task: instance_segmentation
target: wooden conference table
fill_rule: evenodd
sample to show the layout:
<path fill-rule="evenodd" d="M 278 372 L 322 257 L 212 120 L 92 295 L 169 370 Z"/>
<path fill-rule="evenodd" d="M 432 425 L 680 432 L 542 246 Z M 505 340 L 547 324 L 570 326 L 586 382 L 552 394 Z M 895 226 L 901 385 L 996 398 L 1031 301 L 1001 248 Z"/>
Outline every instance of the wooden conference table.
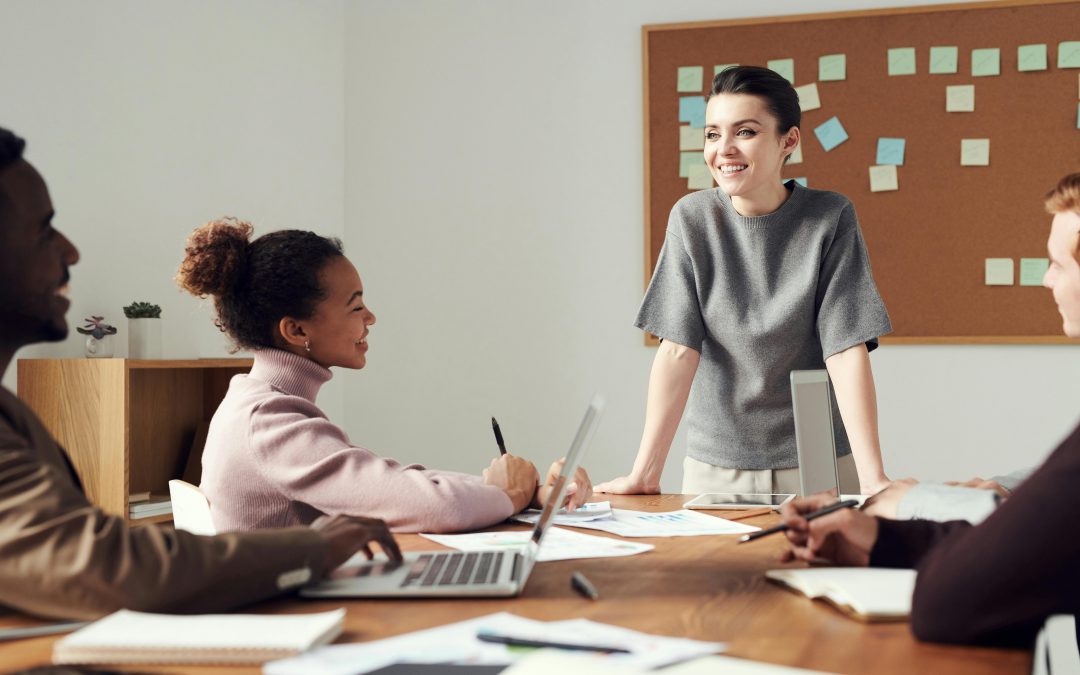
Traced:
<path fill-rule="evenodd" d="M 1032 652 L 1026 650 L 958 647 L 917 643 L 906 623 L 862 624 L 825 605 L 766 582 L 761 573 L 778 565 L 777 559 L 785 545 L 780 535 L 737 546 L 734 535 L 640 539 L 657 547 L 652 551 L 631 557 L 549 562 L 536 566 L 523 595 L 513 599 L 312 601 L 293 598 L 264 602 L 244 610 L 257 613 L 293 613 L 323 611 L 342 606 L 347 607 L 346 629 L 336 643 L 367 641 L 501 611 L 508 611 L 537 620 L 554 620 L 581 617 L 652 633 L 728 643 L 728 655 L 837 673 L 1030 673 Z M 51 636 L 0 644 L 0 669 L 6 672 L 50 663 L 52 645 L 60 636 Z M 614 507 L 665 512 L 681 508 L 685 495 L 609 496 Z M 599 590 L 600 601 L 586 600 L 571 589 L 569 579 L 573 570 L 581 570 Z M 141 672 L 248 673 L 257 668 L 186 668 L 129 668 Z M 398 535 L 403 550 L 439 548 L 415 535 Z M 0 627 L 38 623 L 15 614 L 1 614 Z M 761 527 L 776 524 L 776 515 L 761 515 L 744 521 Z M 577 530 L 600 536 L 612 536 L 601 532 Z"/>

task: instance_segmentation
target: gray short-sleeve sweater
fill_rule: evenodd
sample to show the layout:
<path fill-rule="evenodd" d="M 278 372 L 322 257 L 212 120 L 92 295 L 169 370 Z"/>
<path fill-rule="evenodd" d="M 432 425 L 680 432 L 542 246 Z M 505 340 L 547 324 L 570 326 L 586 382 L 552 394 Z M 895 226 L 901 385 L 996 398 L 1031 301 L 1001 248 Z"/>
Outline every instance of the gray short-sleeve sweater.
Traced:
<path fill-rule="evenodd" d="M 671 212 L 664 246 L 634 325 L 659 337 L 700 350 L 701 358 L 684 417 L 690 457 L 716 466 L 746 470 L 779 469 L 797 466 L 789 374 L 791 370 L 824 368 L 824 359 L 862 342 L 875 349 L 878 337 L 891 331 L 888 315 L 872 278 L 869 261 L 852 203 L 839 193 L 807 189 L 789 181 L 790 198 L 774 213 L 755 217 L 740 216 L 721 189 L 699 191 L 680 199 Z M 850 454 L 847 434 L 833 403 L 838 455 Z"/>

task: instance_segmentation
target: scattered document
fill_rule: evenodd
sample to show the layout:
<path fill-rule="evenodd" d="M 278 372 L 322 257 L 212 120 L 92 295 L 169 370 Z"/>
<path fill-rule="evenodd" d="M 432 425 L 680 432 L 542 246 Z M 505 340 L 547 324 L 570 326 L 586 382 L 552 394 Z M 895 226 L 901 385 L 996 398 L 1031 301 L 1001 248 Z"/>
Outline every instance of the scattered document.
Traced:
<path fill-rule="evenodd" d="M 628 668 L 605 655 L 544 649 L 535 652 L 517 661 L 509 668 L 503 671 L 503 675 L 549 675 L 553 673 L 570 673 L 586 675 L 624 675 L 630 673 L 646 673 L 651 671 Z M 660 675 L 828 675 L 822 672 L 731 657 L 714 655 L 699 658 L 672 666 L 659 671 Z"/>
<path fill-rule="evenodd" d="M 912 75 L 916 74 L 916 55 L 915 48 L 911 47 L 893 48 L 888 50 L 888 76 Z"/>
<path fill-rule="evenodd" d="M 958 47 L 954 46 L 938 46 L 930 48 L 929 67 L 930 74 L 954 74 L 958 72 Z"/>
<path fill-rule="evenodd" d="M 574 510 L 568 512 L 564 507 L 555 514 L 553 525 L 570 525 L 579 522 L 612 517 L 612 508 L 609 501 L 589 502 Z M 514 516 L 514 520 L 531 524 L 535 524 L 543 512 L 539 509 L 528 509 Z"/>
<path fill-rule="evenodd" d="M 703 67 L 699 66 L 686 66 L 684 67 L 679 67 L 677 73 L 677 92 L 701 92 L 703 83 Z"/>
<path fill-rule="evenodd" d="M 658 636 L 582 619 L 553 622 L 536 621 L 504 612 L 366 643 L 345 644 L 319 648 L 292 658 L 265 664 L 263 671 L 266 675 L 352 675 L 369 672 L 396 663 L 442 663 L 484 665 L 507 665 L 526 655 L 521 648 L 481 641 L 476 637 L 480 631 L 550 642 L 592 644 L 628 649 L 631 653 L 608 656 L 625 672 L 635 669 L 651 669 L 723 651 L 725 644 Z"/>
<path fill-rule="evenodd" d="M 910 614 L 912 597 L 917 573 L 910 569 L 860 568 L 797 568 L 766 571 L 766 578 L 787 586 L 813 599 L 821 599 L 860 620 L 869 622 L 905 620 Z"/>
<path fill-rule="evenodd" d="M 604 537 L 593 536 L 552 526 L 546 533 L 537 558 L 537 562 L 578 559 L 630 556 L 652 550 L 654 546 Z M 531 536 L 531 531 L 506 532 L 502 531 L 444 535 L 424 534 L 419 535 L 436 543 L 462 551 L 477 552 L 525 548 Z"/>
<path fill-rule="evenodd" d="M 971 73 L 972 77 L 978 77 L 995 76 L 1000 75 L 1000 50 L 996 48 L 989 48 L 987 49 L 973 49 L 971 53 L 972 62 Z"/>
<path fill-rule="evenodd" d="M 871 192 L 898 191 L 898 178 L 896 165 L 890 164 L 873 166 L 869 166 L 870 186 Z"/>
<path fill-rule="evenodd" d="M 612 509 L 614 517 L 580 522 L 569 526 L 580 528 L 599 530 L 626 537 L 663 537 L 743 534 L 759 530 L 760 528 L 687 509 L 668 512 L 645 512 L 619 509 Z"/>
<path fill-rule="evenodd" d="M 966 166 L 989 166 L 990 162 L 990 139 L 961 139 L 961 165 Z"/>
<path fill-rule="evenodd" d="M 780 75 L 789 81 L 793 85 L 795 81 L 795 67 L 793 59 L 787 59 L 779 59 L 767 61 L 766 67 Z"/>
<path fill-rule="evenodd" d="M 54 644 L 53 663 L 108 664 L 141 663 L 228 664 L 254 664 L 298 654 L 310 648 L 328 643 L 341 633 L 345 614 L 344 608 L 329 612 L 295 615 L 163 615 L 121 610 L 89 625 Z"/>
<path fill-rule="evenodd" d="M 1046 44 L 1020 45 L 1017 50 L 1017 67 L 1020 72 L 1043 71 L 1048 69 L 1048 52 Z"/>
<path fill-rule="evenodd" d="M 1012 258 L 987 258 L 985 261 L 985 285 L 992 286 L 1010 286 L 1014 285 L 1014 270 Z"/>
<path fill-rule="evenodd" d="M 815 128 L 814 132 L 826 152 L 829 152 L 849 138 L 838 117 L 834 116 L 822 124 Z"/>
<path fill-rule="evenodd" d="M 974 112 L 975 108 L 975 85 L 955 85 L 946 87 L 946 112 Z"/>
<path fill-rule="evenodd" d="M 842 81 L 846 79 L 846 54 L 831 54 L 819 57 L 819 81 Z"/>
<path fill-rule="evenodd" d="M 1042 286 L 1043 279 L 1049 267 L 1049 260 L 1046 258 L 1020 258 L 1020 286 Z"/>
<path fill-rule="evenodd" d="M 821 108 L 820 98 L 818 88 L 816 83 L 795 87 L 799 100 L 801 111 L 805 112 L 815 110 Z"/>

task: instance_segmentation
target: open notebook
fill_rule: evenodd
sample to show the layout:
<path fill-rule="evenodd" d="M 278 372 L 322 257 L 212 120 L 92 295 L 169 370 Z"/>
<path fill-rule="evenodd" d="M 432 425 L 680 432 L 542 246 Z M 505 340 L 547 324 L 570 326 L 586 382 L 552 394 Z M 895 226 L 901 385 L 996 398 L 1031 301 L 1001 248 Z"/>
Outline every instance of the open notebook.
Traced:
<path fill-rule="evenodd" d="M 54 644 L 53 663 L 108 664 L 255 664 L 296 655 L 312 647 L 328 643 L 342 632 L 345 609 L 300 615 L 166 615 L 120 610 L 75 632 Z"/>
<path fill-rule="evenodd" d="M 915 570 L 905 569 L 852 568 L 811 568 L 807 569 L 782 569 L 766 571 L 766 578 L 786 586 L 811 598 L 825 601 L 857 619 L 868 622 L 903 621 L 909 617 L 916 575 Z"/>

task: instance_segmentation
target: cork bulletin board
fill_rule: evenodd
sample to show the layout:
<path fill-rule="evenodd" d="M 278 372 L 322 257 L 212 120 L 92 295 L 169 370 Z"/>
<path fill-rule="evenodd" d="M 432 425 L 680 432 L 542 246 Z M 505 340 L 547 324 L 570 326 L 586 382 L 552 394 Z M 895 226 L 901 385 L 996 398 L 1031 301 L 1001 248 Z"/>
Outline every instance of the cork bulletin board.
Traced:
<path fill-rule="evenodd" d="M 706 95 L 716 66 L 728 64 L 766 65 L 771 61 L 792 66 L 795 87 L 816 84 L 821 108 L 802 112 L 802 162 L 784 167 L 784 178 L 802 178 L 810 188 L 838 191 L 853 200 L 869 251 L 875 279 L 894 324 L 891 343 L 1074 343 L 1061 335 L 1061 321 L 1049 292 L 1038 285 L 1050 219 L 1043 209 L 1043 196 L 1063 175 L 1080 170 L 1080 50 L 1080 7 L 1080 1 L 994 2 L 643 27 L 645 142 L 645 284 L 649 281 L 663 241 L 670 208 L 690 191 L 680 152 L 680 129 L 696 123 L 680 122 L 680 98 Z M 870 168 L 878 164 L 881 139 L 903 139 L 902 165 L 895 165 L 896 190 L 871 191 Z M 946 111 L 947 86 L 974 86 L 974 111 Z M 814 130 L 835 116 L 849 138 L 827 152 Z M 961 165 L 963 141 L 988 140 L 989 160 L 985 165 Z M 820 79 L 822 64 L 820 57 L 844 54 L 843 79 Z M 699 90 L 679 76 L 696 66 L 703 71 Z M 981 162 L 978 149 L 964 161 Z"/>

